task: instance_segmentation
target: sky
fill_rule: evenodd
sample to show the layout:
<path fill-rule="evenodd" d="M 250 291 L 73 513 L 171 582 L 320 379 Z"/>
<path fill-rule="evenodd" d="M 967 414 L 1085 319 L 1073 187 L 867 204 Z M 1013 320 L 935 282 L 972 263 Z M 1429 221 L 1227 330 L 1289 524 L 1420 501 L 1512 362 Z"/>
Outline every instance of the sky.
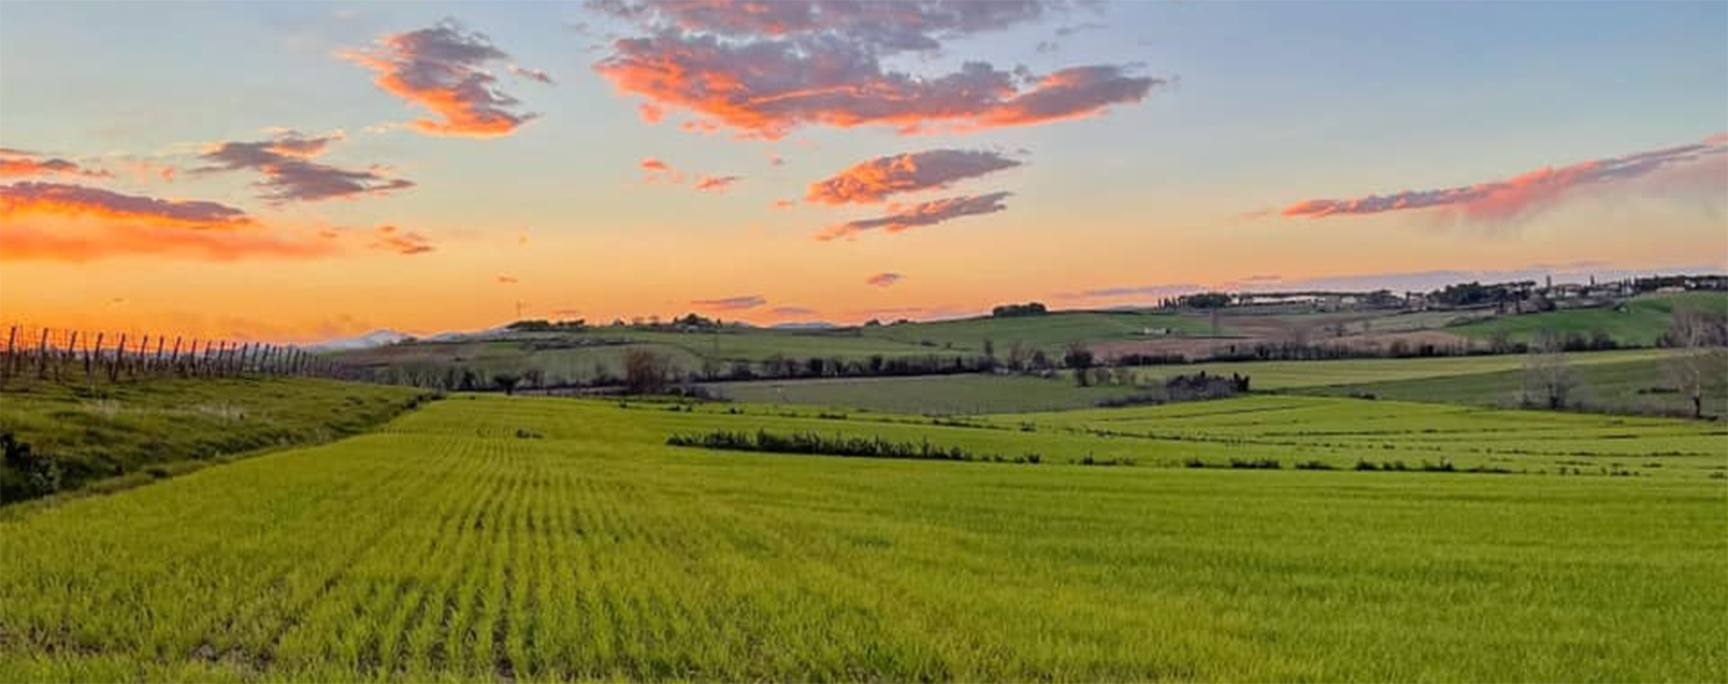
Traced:
<path fill-rule="evenodd" d="M 599 321 L 690 313 L 756 323 L 955 317 L 1032 299 L 1063 309 L 1124 306 L 1200 289 L 1429 288 L 1455 280 L 1616 278 L 1634 274 L 1728 270 L 1728 3 L 1006 2 L 757 2 L 604 0 L 584 3 L 254 2 L 0 3 L 0 322 L 278 341 L 319 341 L 385 328 L 419 334 L 489 328 L 521 317 Z"/>

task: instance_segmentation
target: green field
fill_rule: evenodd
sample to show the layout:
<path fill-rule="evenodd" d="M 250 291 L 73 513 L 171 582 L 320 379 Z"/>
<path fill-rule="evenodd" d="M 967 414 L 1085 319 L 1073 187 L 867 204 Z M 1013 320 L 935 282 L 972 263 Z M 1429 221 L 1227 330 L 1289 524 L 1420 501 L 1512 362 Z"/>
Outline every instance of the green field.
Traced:
<path fill-rule="evenodd" d="M 418 403 L 424 393 L 406 388 L 349 384 L 305 379 L 218 379 L 200 378 L 83 386 L 14 379 L 0 393 L 0 431 L 29 446 L 34 453 L 52 458 L 58 472 L 59 490 L 71 490 L 91 481 L 128 476 L 148 479 L 144 469 L 155 469 L 155 476 L 196 466 L 200 462 L 267 448 L 327 441 L 374 427 Z M 0 503 L 46 492 L 27 491 L 18 469 L 9 463 L 0 467 Z"/>
<path fill-rule="evenodd" d="M 1527 355 L 1508 355 L 1383 359 L 1354 359 L 1327 361 L 1270 361 L 1207 363 L 1143 367 L 1135 374 L 1142 379 L 1154 379 L 1199 372 L 1224 375 L 1243 374 L 1252 378 L 1252 390 L 1270 390 L 1458 376 L 1516 370 L 1524 367 L 1528 360 Z M 1579 367 L 1600 364 L 1659 359 L 1667 355 L 1668 351 L 1644 349 L 1570 353 L 1565 355 L 1568 363 Z"/>
<path fill-rule="evenodd" d="M 1728 525 L 1722 428 L 1708 424 L 1321 398 L 1265 397 L 1146 408 L 976 418 L 978 427 L 946 427 L 908 416 L 845 420 L 781 416 L 777 407 L 710 405 L 685 413 L 664 405 L 492 397 L 434 402 L 370 435 L 230 463 L 106 497 L 80 499 L 0 521 L 0 681 L 209 680 L 1138 680 L 1703 680 L 1728 679 Z M 921 439 L 982 450 L 1039 450 L 1041 465 L 918 462 L 721 452 L 663 446 L 674 431 L 761 428 Z M 1347 464 L 1362 458 L 1494 463 L 1530 475 L 1289 470 L 1299 458 Z M 1279 471 L 1181 468 L 1185 459 L 1281 458 Z M 1133 456 L 1134 467 L 1067 466 L 1079 454 Z"/>
<path fill-rule="evenodd" d="M 1653 358 L 1605 363 L 1575 364 L 1580 386 L 1573 392 L 1582 409 L 1610 413 L 1690 416 L 1694 410 L 1689 397 L 1675 390 L 1663 359 Z M 1522 401 L 1524 374 L 1521 369 L 1465 375 L 1400 380 L 1356 382 L 1349 384 L 1318 387 L 1300 387 L 1299 393 L 1332 396 L 1371 395 L 1379 398 L 1412 401 L 1430 401 L 1516 408 Z M 1728 416 L 1728 390 L 1719 384 L 1705 388 L 1704 411 L 1707 416 Z"/>
<path fill-rule="evenodd" d="M 1001 318 L 989 317 L 862 328 L 863 334 L 868 337 L 905 343 L 953 348 L 981 354 L 984 340 L 991 340 L 998 355 L 1005 356 L 1010 346 L 1017 341 L 1059 355 L 1069 342 L 1091 342 L 1162 337 L 1158 334 L 1146 335 L 1147 330 L 1169 329 L 1176 334 L 1204 334 L 1210 331 L 1209 319 L 1202 316 L 1162 313 L 1123 312 L 1055 312 L 1040 316 L 1010 317 Z"/>
<path fill-rule="evenodd" d="M 1619 307 L 1569 310 L 1500 317 L 1447 328 L 1446 331 L 1486 340 L 1503 331 L 1510 340 L 1527 343 L 1535 341 L 1544 331 L 1565 335 L 1573 333 L 1588 336 L 1597 331 L 1606 333 L 1618 343 L 1627 346 L 1653 346 L 1668 329 L 1672 310 L 1677 307 L 1690 307 L 1728 315 L 1728 293 L 1714 292 L 1689 292 L 1670 294 L 1646 295 L 1632 298 Z"/>
<path fill-rule="evenodd" d="M 710 385 L 721 397 L 737 401 L 777 404 L 797 404 L 872 411 L 945 415 L 1048 411 L 1095 406 L 1099 401 L 1130 395 L 1135 391 L 1129 387 L 1079 387 L 1071 380 L 1016 376 L 965 374 L 961 375 L 873 378 L 844 378 L 809 380 L 718 383 Z"/>

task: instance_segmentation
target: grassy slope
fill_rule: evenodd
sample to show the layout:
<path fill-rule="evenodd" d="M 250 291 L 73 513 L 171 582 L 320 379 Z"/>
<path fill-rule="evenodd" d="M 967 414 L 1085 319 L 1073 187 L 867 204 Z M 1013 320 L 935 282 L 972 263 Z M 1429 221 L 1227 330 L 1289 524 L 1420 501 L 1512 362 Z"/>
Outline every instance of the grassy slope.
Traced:
<path fill-rule="evenodd" d="M 1065 312 L 1038 316 L 999 318 L 988 317 L 962 320 L 875 327 L 863 329 L 866 336 L 917 344 L 928 341 L 939 347 L 946 345 L 975 353 L 981 352 L 984 340 L 989 339 L 994 343 L 998 356 L 1005 356 L 1013 342 L 1020 341 L 1043 349 L 1048 353 L 1060 353 L 1068 342 L 1089 342 L 1139 338 L 1142 330 L 1148 328 L 1168 328 L 1183 332 L 1202 333 L 1211 330 L 1205 317 L 1131 312 Z"/>
<path fill-rule="evenodd" d="M 1628 301 L 1621 310 L 1604 308 L 1548 312 L 1504 317 L 1448 328 L 1447 331 L 1483 339 L 1491 337 L 1499 330 L 1505 330 L 1514 341 L 1530 342 L 1546 329 L 1560 334 L 1577 333 L 1587 335 L 1599 330 L 1607 333 L 1622 345 L 1652 346 L 1668 328 L 1672 309 L 1678 305 L 1728 313 L 1728 293 L 1710 292 L 1690 292 L 1685 293 L 1640 296 Z"/>
<path fill-rule="evenodd" d="M 1724 484 L 1694 476 L 1615 478 L 984 465 L 718 453 L 661 446 L 669 431 L 751 426 L 886 433 L 983 447 L 1002 441 L 1053 448 L 1283 455 L 1296 447 L 1261 442 L 1400 444 L 1468 449 L 1458 434 L 1480 435 L 1505 448 L 1592 437 L 1610 451 L 1641 440 L 1599 437 L 1634 432 L 1656 443 L 1704 437 L 1693 424 L 1275 396 L 1151 409 L 1017 416 L 1041 425 L 1036 433 L 696 412 L 687 413 L 562 400 L 454 399 L 401 418 L 385 430 L 332 445 L 265 456 L 102 499 L 84 500 L 0 524 L 0 621 L 12 639 L 0 653 L 0 680 L 707 679 L 736 680 L 1720 680 L 1727 679 L 1728 519 L 1720 515 Z M 1100 425 L 1186 434 L 1185 440 L 1103 439 L 1060 429 Z"/>
<path fill-rule="evenodd" d="M 1101 400 L 1131 394 L 1133 389 L 1121 387 L 1078 388 L 1071 380 L 985 375 L 953 375 L 949 376 L 720 383 L 712 385 L 726 398 L 747 402 L 798 404 L 875 411 L 943 415 L 1045 411 L 1094 406 Z"/>
<path fill-rule="evenodd" d="M 12 383 L 0 395 L 0 432 L 10 433 L 33 448 L 58 460 L 63 471 L 63 489 L 70 489 L 91 480 L 128 474 L 152 465 L 214 458 L 269 447 L 325 441 L 376 426 L 405 410 L 422 393 L 411 389 L 299 379 L 199 379 L 191 380 L 157 380 L 90 387 L 50 383 Z"/>
<path fill-rule="evenodd" d="M 1591 409 L 1611 413 L 1689 415 L 1694 410 L 1689 399 L 1677 393 L 1656 391 L 1673 387 L 1662 359 L 1644 359 L 1609 363 L 1575 364 L 1582 385 L 1575 395 Z M 1412 401 L 1427 401 L 1509 407 L 1519 405 L 1524 377 L 1522 369 L 1455 376 L 1398 380 L 1303 388 L 1296 391 L 1306 394 L 1340 396 L 1367 394 L 1382 398 Z M 1728 392 L 1721 387 L 1708 388 L 1704 398 L 1705 413 L 1712 416 L 1728 416 Z"/>

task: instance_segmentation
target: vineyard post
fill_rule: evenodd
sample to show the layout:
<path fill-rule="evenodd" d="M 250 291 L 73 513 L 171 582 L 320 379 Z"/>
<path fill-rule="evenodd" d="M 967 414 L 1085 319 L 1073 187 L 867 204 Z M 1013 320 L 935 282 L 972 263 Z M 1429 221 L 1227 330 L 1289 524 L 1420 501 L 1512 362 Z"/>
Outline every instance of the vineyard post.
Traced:
<path fill-rule="evenodd" d="M 2 384 L 11 376 L 16 353 L 16 348 L 15 344 L 18 330 L 18 326 L 14 325 L 10 327 L 7 342 L 6 351 L 6 355 L 3 361 L 0 361 L 0 384 Z"/>
<path fill-rule="evenodd" d="M 171 352 L 169 360 L 169 364 L 174 371 L 178 372 L 180 363 L 180 350 L 182 343 L 182 336 L 177 335 L 176 340 Z"/>
<path fill-rule="evenodd" d="M 156 372 L 160 372 L 163 367 L 163 355 L 166 337 L 163 333 L 162 335 L 158 335 L 157 346 L 153 367 Z"/>
<path fill-rule="evenodd" d="M 108 368 L 109 382 L 118 382 L 118 378 L 124 358 L 127 335 L 123 332 L 120 337 L 119 342 L 114 351 L 114 356 Z"/>
<path fill-rule="evenodd" d="M 184 366 L 186 375 L 195 375 L 197 370 L 197 361 L 199 340 L 194 337 L 191 342 Z"/>
<path fill-rule="evenodd" d="M 37 369 L 38 379 L 46 379 L 46 362 L 47 344 L 49 333 L 49 329 L 43 327 L 40 337 L 37 354 Z"/>

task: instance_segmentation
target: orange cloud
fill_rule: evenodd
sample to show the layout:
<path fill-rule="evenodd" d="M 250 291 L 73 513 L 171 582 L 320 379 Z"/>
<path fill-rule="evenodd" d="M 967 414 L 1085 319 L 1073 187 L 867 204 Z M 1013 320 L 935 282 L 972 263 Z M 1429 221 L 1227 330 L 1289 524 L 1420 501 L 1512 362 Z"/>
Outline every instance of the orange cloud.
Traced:
<path fill-rule="evenodd" d="M 505 275 L 500 275 L 495 278 L 495 282 L 499 284 L 510 285 L 519 284 L 519 279 L 513 276 Z"/>
<path fill-rule="evenodd" d="M 392 252 L 403 255 L 413 255 L 435 251 L 428 239 L 418 233 L 410 231 L 403 231 L 392 225 L 381 225 L 375 231 L 375 240 L 369 245 L 372 249 Z"/>
<path fill-rule="evenodd" d="M 1289 205 L 1280 212 L 1285 217 L 1318 218 L 1437 208 L 1455 208 L 1472 218 L 1496 220 L 1509 218 L 1549 204 L 1576 189 L 1625 181 L 1668 167 L 1687 164 L 1728 151 L 1728 134 L 1710 137 L 1699 143 L 1598 160 L 1592 160 L 1558 168 L 1545 167 L 1505 179 L 1471 185 L 1431 190 L 1409 191 L 1351 199 L 1308 199 Z"/>
<path fill-rule="evenodd" d="M 39 155 L 21 150 L 0 148 L 0 177 L 16 177 L 58 175 L 65 175 L 95 178 L 110 177 L 111 173 L 104 170 L 85 168 L 74 162 L 58 158 L 44 158 Z"/>
<path fill-rule="evenodd" d="M 178 228 L 205 229 L 229 229 L 254 225 L 253 219 L 242 210 L 215 202 L 183 200 L 169 200 L 124 194 L 80 185 L 36 182 L 21 182 L 0 187 L 0 217 L 15 219 L 34 216 L 81 217 L 108 219 L 120 222 Z"/>
<path fill-rule="evenodd" d="M 123 255 L 150 255 L 221 261 L 257 258 L 312 258 L 339 253 L 341 246 L 328 240 L 270 234 L 242 210 L 213 202 L 161 199 L 129 195 L 75 185 L 23 182 L 0 188 L 0 259 L 69 261 L 78 262 Z"/>
<path fill-rule="evenodd" d="M 701 191 L 712 191 L 719 192 L 723 191 L 733 184 L 742 180 L 742 176 L 703 176 L 694 183 L 694 189 Z"/>
<path fill-rule="evenodd" d="M 728 4 L 687 12 L 704 4 L 646 4 L 624 15 L 642 20 L 650 36 L 615 40 L 612 53 L 593 67 L 623 93 L 643 96 L 659 115 L 679 108 L 696 115 L 680 127 L 695 132 L 727 127 L 744 137 L 776 140 L 803 124 L 831 126 L 888 125 L 908 134 L 941 127 L 958 131 L 1031 124 L 1096 115 L 1114 105 L 1139 102 L 1162 80 L 1131 74 L 1126 66 L 1101 65 L 1066 68 L 1040 78 L 1021 70 L 1005 71 L 982 62 L 966 62 L 958 72 L 928 78 L 883 68 L 878 56 L 904 50 L 939 49 L 938 37 L 1001 27 L 1036 16 L 1037 12 L 999 12 L 1039 3 L 894 3 L 864 3 L 842 10 L 843 3 L 826 3 L 808 11 L 796 3 L 765 3 L 757 20 L 742 19 L 756 4 Z M 855 30 L 836 30 L 836 26 L 855 24 Z M 785 9 L 789 14 L 767 21 Z"/>
<path fill-rule="evenodd" d="M 945 188 L 959 180 L 980 176 L 1021 164 L 994 152 L 940 149 L 921 152 L 880 157 L 856 164 L 829 178 L 810 185 L 805 200 L 815 204 L 877 203 L 894 194 Z"/>
<path fill-rule="evenodd" d="M 817 234 L 816 240 L 829 241 L 839 238 L 854 239 L 857 234 L 871 230 L 882 229 L 890 233 L 896 233 L 916 227 L 933 225 L 957 218 L 999 212 L 1008 208 L 1001 201 L 1013 193 L 1005 192 L 995 192 L 982 195 L 950 197 L 906 206 L 890 206 L 890 214 L 876 218 L 856 220 L 828 227 Z"/>
<path fill-rule="evenodd" d="M 485 67 L 492 62 L 503 63 L 513 74 L 546 83 L 552 79 L 543 72 L 509 64 L 509 55 L 493 45 L 484 34 L 468 32 L 452 20 L 447 19 L 430 28 L 385 36 L 372 49 L 339 51 L 336 55 L 379 73 L 374 82 L 381 89 L 432 112 L 437 118 L 421 118 L 408 123 L 413 129 L 428 135 L 487 137 L 507 135 L 537 115 L 511 111 L 521 102 L 496 88 L 497 79 Z"/>
<path fill-rule="evenodd" d="M 683 173 L 675 169 L 665 162 L 655 158 L 645 158 L 637 165 L 646 172 L 641 182 L 646 183 L 668 182 L 674 184 L 681 184 L 685 178 Z"/>

